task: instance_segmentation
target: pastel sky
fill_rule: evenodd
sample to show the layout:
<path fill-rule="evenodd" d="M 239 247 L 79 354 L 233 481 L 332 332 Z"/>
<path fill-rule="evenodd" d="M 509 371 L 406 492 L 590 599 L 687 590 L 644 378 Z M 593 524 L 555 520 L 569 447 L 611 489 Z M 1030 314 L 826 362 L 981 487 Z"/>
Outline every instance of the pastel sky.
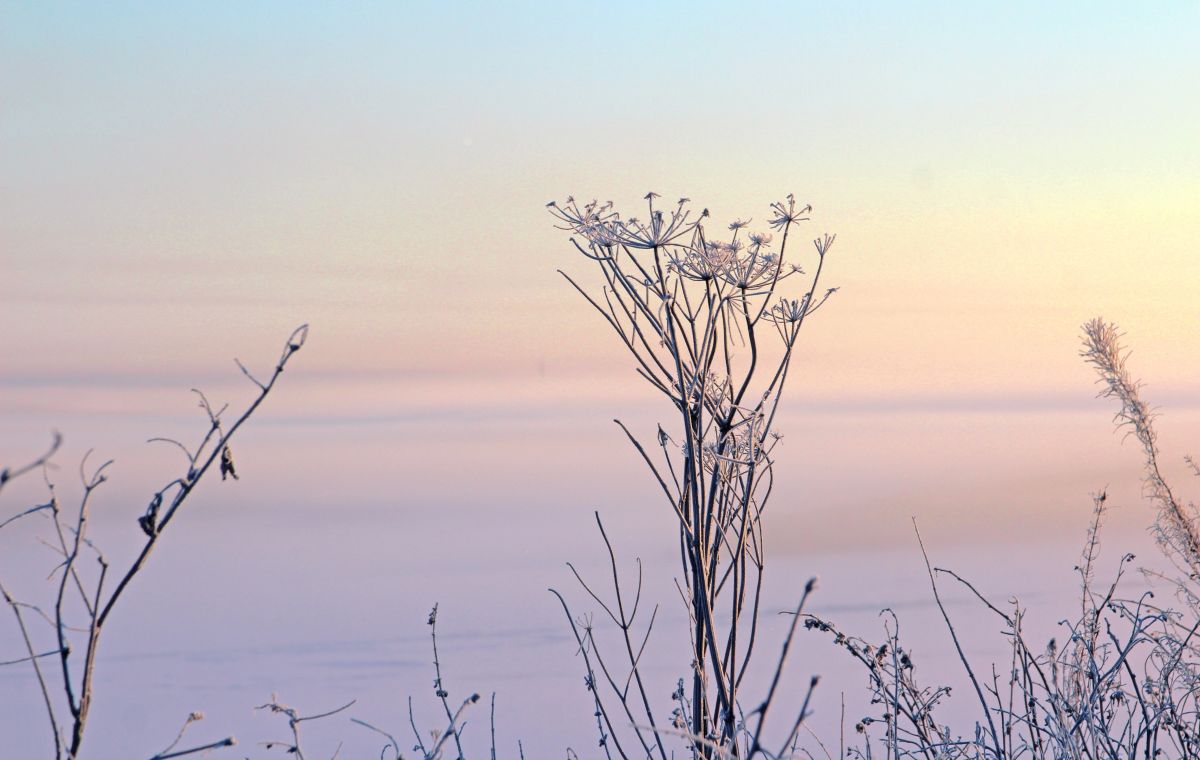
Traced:
<path fill-rule="evenodd" d="M 988 411 L 1089 406 L 1092 377 L 1076 356 L 1079 323 L 1100 313 L 1124 326 L 1157 402 L 1187 402 L 1197 376 L 1200 162 L 1200 6 L 1195 3 L 975 3 L 785 3 L 515 3 L 3 4 L 0 33 L 0 408 L 15 421 L 5 452 L 50 426 L 80 430 L 79 418 L 190 411 L 186 388 L 241 383 L 230 358 L 268 363 L 292 326 L 312 323 L 311 343 L 279 408 L 280 419 L 352 425 L 398 419 L 392 440 L 419 440 L 403 422 L 418 416 L 576 412 L 603 421 L 645 394 L 620 348 L 554 270 L 588 274 L 543 208 L 552 198 L 598 196 L 635 209 L 646 190 L 691 197 L 721 220 L 765 217 L 768 204 L 791 192 L 815 207 L 810 232 L 839 234 L 828 281 L 843 288 L 804 338 L 802 400 L 806 409 Z"/>

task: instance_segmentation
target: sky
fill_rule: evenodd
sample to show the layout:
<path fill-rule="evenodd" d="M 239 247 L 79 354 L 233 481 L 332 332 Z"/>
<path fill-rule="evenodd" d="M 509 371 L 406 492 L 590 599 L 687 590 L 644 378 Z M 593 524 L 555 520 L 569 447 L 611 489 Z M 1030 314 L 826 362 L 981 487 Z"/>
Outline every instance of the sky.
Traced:
<path fill-rule="evenodd" d="M 767 205 L 790 192 L 815 206 L 812 233 L 838 232 L 840 254 L 830 274 L 844 296 L 807 343 L 818 368 L 811 389 L 851 398 L 1076 392 L 1085 376 L 1074 357 L 1078 324 L 1097 313 L 1119 321 L 1135 339 L 1144 372 L 1162 386 L 1186 385 L 1196 369 L 1194 341 L 1198 172 L 1197 5 L 1163 3 L 1148 13 L 1127 4 L 1004 4 L 722 5 L 362 4 L 352 10 L 317 4 L 184 4 L 6 4 L 0 39 L 3 278 L 4 349 L 0 384 L 207 371 L 230 354 L 272 344 L 299 322 L 313 323 L 314 349 L 308 371 L 364 377 L 625 373 L 629 364 L 553 270 L 580 265 L 542 208 L 551 198 L 601 196 L 635 209 L 646 190 L 693 197 L 721 219 L 764 217 Z"/>
<path fill-rule="evenodd" d="M 1124 327 L 1151 402 L 1180 411 L 1195 403 L 1196 347 L 1200 171 L 1200 58 L 1193 44 L 1200 16 L 1196 3 L 1158 3 L 1151 12 L 1125 4 L 738 4 L 358 4 L 48 4 L 4 4 L 0 32 L 0 408 L 12 422 L 0 445 L 11 459 L 52 426 L 67 432 L 71 456 L 110 442 L 98 432 L 118 418 L 145 434 L 155 419 L 190 419 L 190 387 L 247 394 L 232 357 L 265 369 L 291 328 L 310 323 L 311 340 L 275 421 L 307 430 L 290 438 L 295 447 L 335 425 L 348 437 L 384 425 L 397 448 L 424 439 L 416 419 L 454 431 L 531 414 L 603 421 L 626 408 L 656 414 L 621 348 L 555 270 L 591 277 L 543 206 L 550 199 L 600 197 L 636 214 L 646 190 L 692 197 L 720 222 L 747 217 L 764 223 L 768 204 L 790 193 L 814 206 L 810 234 L 838 233 L 826 281 L 842 289 L 801 340 L 796 409 L 868 414 L 938 413 L 950 421 L 1040 410 L 1097 410 L 1097 427 L 1085 435 L 1112 447 L 1089 371 L 1077 357 L 1080 323 L 1101 314 Z"/>
<path fill-rule="evenodd" d="M 790 567 L 836 568 L 836 599 L 877 610 L 874 583 L 911 589 L 914 516 L 933 549 L 955 553 L 965 573 L 1005 595 L 1009 559 L 1016 591 L 1038 589 L 1049 543 L 1075 551 L 1089 513 L 1089 492 L 1111 488 L 1116 549 L 1145 542 L 1136 450 L 1121 441 L 1078 353 L 1080 324 L 1099 314 L 1122 325 L 1148 400 L 1158 408 L 1166 476 L 1178 480 L 1200 416 L 1198 326 L 1200 155 L 1200 3 L 1023 3 L 22 3 L 0 2 L 0 465 L 28 459 L 57 428 L 67 439 L 54 475 L 70 494 L 76 464 L 89 449 L 117 460 L 95 512 L 97 536 L 126 549 L 144 499 L 179 467 L 177 451 L 145 442 L 158 434 L 192 440 L 203 430 L 190 387 L 239 406 L 254 393 L 231 359 L 265 374 L 293 327 L 310 324 L 310 340 L 235 446 L 242 479 L 198 494 L 191 544 L 185 534 L 113 637 L 118 657 L 190 636 L 225 653 L 180 666 L 179 679 L 211 678 L 218 712 L 243 708 L 278 683 L 296 692 L 327 672 L 300 655 L 394 652 L 395 642 L 355 640 L 376 616 L 421 641 L 424 607 L 440 597 L 465 629 L 562 631 L 542 589 L 563 582 L 562 561 L 590 556 L 592 508 L 602 510 L 627 549 L 658 557 L 670 515 L 649 510 L 653 488 L 610 421 L 618 415 L 645 433 L 671 414 L 633 374 L 633 362 L 555 270 L 597 282 L 544 209 L 550 199 L 601 197 L 636 215 L 646 191 L 691 198 L 719 223 L 743 217 L 765 225 L 769 204 L 791 193 L 814 209 L 807 231 L 839 235 L 825 275 L 840 291 L 803 332 L 794 383 L 777 426 L 786 435 L 770 545 Z M 231 687 L 224 666 L 242 675 L 252 662 L 218 608 L 231 592 L 250 644 L 298 657 Z M 364 658 L 336 680 L 351 696 L 388 693 Z M 128 693 L 105 711 L 109 739 L 142 724 Z M 21 578 L 28 547 L 0 549 L 0 573 Z M 533 665 L 562 674 L 540 637 L 524 638 Z M 383 605 L 360 578 L 380 578 L 396 602 Z M 4 511 L 42 492 L 6 489 Z M 481 654 L 485 676 L 521 680 Z M 516 704 L 536 721 L 549 696 Z M 200 567 L 208 582 L 180 595 Z M 154 709 L 191 710 L 165 698 Z M 168 695 L 176 677 L 156 675 Z"/>

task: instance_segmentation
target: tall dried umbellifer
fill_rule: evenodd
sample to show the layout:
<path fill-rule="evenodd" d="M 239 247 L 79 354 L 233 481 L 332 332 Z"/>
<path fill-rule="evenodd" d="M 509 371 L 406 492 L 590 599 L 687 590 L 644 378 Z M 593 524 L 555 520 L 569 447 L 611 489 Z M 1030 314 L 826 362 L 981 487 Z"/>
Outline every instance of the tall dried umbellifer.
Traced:
<path fill-rule="evenodd" d="M 549 210 L 571 236 L 574 249 L 597 268 L 603 281 L 598 291 L 583 287 L 571 275 L 563 275 L 602 316 L 637 362 L 637 373 L 671 403 L 676 422 L 660 426 L 650 447 L 617 421 L 651 472 L 677 523 L 682 574 L 678 582 L 688 611 L 691 676 L 675 693 L 671 725 L 664 725 L 644 685 L 639 664 L 655 615 L 635 632 L 641 588 L 640 570 L 635 594 L 623 593 L 609 537 L 603 534 L 613 567 L 613 595 L 608 601 L 583 584 L 624 638 L 621 666 L 611 665 L 594 638 L 591 624 L 568 615 L 585 656 L 603 747 L 611 754 L 668 757 L 662 738 L 666 732 L 687 735 L 694 754 L 750 756 L 766 752 L 760 744 L 767 703 L 745 716 L 738 698 L 757 638 L 764 562 L 762 516 L 774 484 L 773 452 L 781 437 L 772 430 L 801 328 L 836 289 L 820 290 L 821 273 L 834 237 L 817 237 L 803 267 L 789 244 L 812 207 L 799 207 L 792 196 L 771 205 L 765 231 L 750 231 L 750 221 L 734 221 L 719 236 L 706 229 L 707 209 L 695 215 L 685 198 L 663 210 L 650 192 L 644 219 L 622 217 L 610 203 L 550 203 Z"/>

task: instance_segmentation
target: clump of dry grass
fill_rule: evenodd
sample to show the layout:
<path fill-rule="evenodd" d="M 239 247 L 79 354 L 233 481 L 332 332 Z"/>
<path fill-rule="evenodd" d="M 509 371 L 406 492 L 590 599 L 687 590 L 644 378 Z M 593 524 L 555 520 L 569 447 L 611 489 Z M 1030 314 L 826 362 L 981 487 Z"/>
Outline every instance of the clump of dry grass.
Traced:
<path fill-rule="evenodd" d="M 1184 607 L 1159 606 L 1150 590 L 1126 598 L 1121 587 L 1134 555 L 1122 555 L 1112 581 L 1098 586 L 1094 576 L 1107 497 L 1103 491 L 1093 496 L 1093 513 L 1079 561 L 1080 607 L 1061 624 L 1065 633 L 1042 646 L 1030 643 L 1023 629 L 1024 611 L 1015 599 L 1004 610 L 984 597 L 967 581 L 949 570 L 928 566 L 932 589 L 977 699 L 978 716 L 970 730 L 956 729 L 938 717 L 950 689 L 918 685 L 912 660 L 899 638 L 899 620 L 889 612 L 882 642 L 876 643 L 842 633 L 832 622 L 809 616 L 806 628 L 828 634 L 866 669 L 873 713 L 856 722 L 857 741 L 846 753 L 857 758 L 1048 758 L 1200 758 L 1200 613 L 1196 590 L 1200 557 L 1195 505 L 1182 503 L 1161 473 L 1153 413 L 1141 396 L 1141 385 L 1130 374 L 1117 327 L 1098 318 L 1083 325 L 1083 358 L 1096 369 L 1104 396 L 1120 403 L 1115 421 L 1141 444 L 1146 498 L 1157 508 L 1152 530 L 1163 552 L 1182 573 L 1173 579 L 1145 571 L 1152 579 L 1169 581 Z M 966 588 L 1001 621 L 1011 648 L 1011 660 L 1002 668 L 993 665 L 989 677 L 979 677 L 959 645 L 958 635 L 938 595 L 938 578 L 948 578 Z"/>

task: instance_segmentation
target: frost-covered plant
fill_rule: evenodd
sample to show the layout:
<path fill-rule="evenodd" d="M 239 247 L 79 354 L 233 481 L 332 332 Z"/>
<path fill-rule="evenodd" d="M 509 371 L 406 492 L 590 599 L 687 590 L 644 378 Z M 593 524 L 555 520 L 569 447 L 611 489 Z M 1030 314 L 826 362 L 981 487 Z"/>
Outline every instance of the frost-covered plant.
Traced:
<path fill-rule="evenodd" d="M 1200 609 L 1196 586 L 1200 558 L 1195 505 L 1182 503 L 1160 472 L 1154 418 L 1127 366 L 1117 327 L 1098 319 L 1085 324 L 1082 356 L 1098 373 L 1102 396 L 1121 403 L 1116 419 L 1142 446 L 1145 494 L 1158 510 L 1152 529 L 1165 555 L 1183 574 L 1174 578 L 1143 570 L 1149 580 L 1166 580 L 1184 607 L 1161 606 L 1145 588 L 1128 598 L 1121 590 L 1134 555 L 1122 555 L 1112 583 L 1096 586 L 1095 571 L 1099 556 L 1099 537 L 1108 502 L 1104 491 L 1093 496 L 1093 515 L 1079 562 L 1080 606 L 1060 623 L 1063 632 L 1043 646 L 1030 644 L 1023 627 L 1025 612 L 1014 599 L 1007 611 L 982 597 L 971 584 L 949 570 L 928 566 L 934 595 L 979 707 L 969 731 L 955 730 L 938 716 L 950 689 L 918 686 L 912 659 L 899 638 L 896 616 L 887 617 L 884 640 L 877 644 L 841 633 L 831 621 L 808 617 L 805 627 L 828 634 L 867 670 L 871 710 L 854 725 L 860 740 L 846 751 L 851 757 L 1045 759 L 1200 757 Z M 1001 621 L 1011 649 L 1011 661 L 981 676 L 973 667 L 938 595 L 937 577 L 949 577 L 972 592 Z"/>
<path fill-rule="evenodd" d="M 1196 527 L 1200 515 L 1195 504 L 1181 502 L 1161 475 L 1158 458 L 1157 434 L 1153 425 L 1154 414 L 1141 397 L 1141 383 L 1133 380 L 1126 366 L 1128 353 L 1122 349 L 1118 327 L 1097 317 L 1084 325 L 1084 349 L 1081 356 L 1097 370 L 1102 387 L 1101 396 L 1116 399 L 1121 406 L 1115 416 L 1116 423 L 1133 435 L 1141 446 L 1144 458 L 1143 479 L 1146 496 L 1159 511 L 1152 528 L 1160 545 L 1181 571 L 1193 580 L 1200 579 L 1200 528 Z M 1195 465 L 1189 457 L 1188 461 L 1195 471 Z"/>
<path fill-rule="evenodd" d="M 706 227 L 709 211 L 693 212 L 686 197 L 664 208 L 657 194 L 648 193 L 645 218 L 622 216 L 611 203 L 566 201 L 547 205 L 561 228 L 569 232 L 575 251 L 593 264 L 602 279 L 599 291 L 587 289 L 570 275 L 562 274 L 599 313 L 637 362 L 637 373 L 671 403 L 676 422 L 659 428 L 649 449 L 623 424 L 617 421 L 654 477 L 658 489 L 677 520 L 682 575 L 678 583 L 690 623 L 687 641 L 692 673 L 675 693 L 670 721 L 663 721 L 657 703 L 647 694 L 639 665 L 658 608 L 635 634 L 641 591 L 640 566 L 636 591 L 627 595 L 622 588 L 611 543 L 604 537 L 613 569 L 613 596 L 607 600 L 578 578 L 623 638 L 620 667 L 612 665 L 600 649 L 588 619 L 577 620 L 563 603 L 588 663 L 588 688 L 593 692 L 602 747 L 611 755 L 668 758 L 662 736 L 669 731 L 688 735 L 693 755 L 770 755 L 760 743 L 766 709 L 757 710 L 757 728 L 749 731 L 739 693 L 757 640 L 764 561 L 762 516 L 774 483 L 773 451 L 781 438 L 773 428 L 801 328 L 837 289 L 820 290 L 822 271 L 834 237 L 816 238 L 803 266 L 790 242 L 812 207 L 798 205 L 792 196 L 771 205 L 764 230 L 751 231 L 749 221 L 735 220 L 720 234 Z"/>

